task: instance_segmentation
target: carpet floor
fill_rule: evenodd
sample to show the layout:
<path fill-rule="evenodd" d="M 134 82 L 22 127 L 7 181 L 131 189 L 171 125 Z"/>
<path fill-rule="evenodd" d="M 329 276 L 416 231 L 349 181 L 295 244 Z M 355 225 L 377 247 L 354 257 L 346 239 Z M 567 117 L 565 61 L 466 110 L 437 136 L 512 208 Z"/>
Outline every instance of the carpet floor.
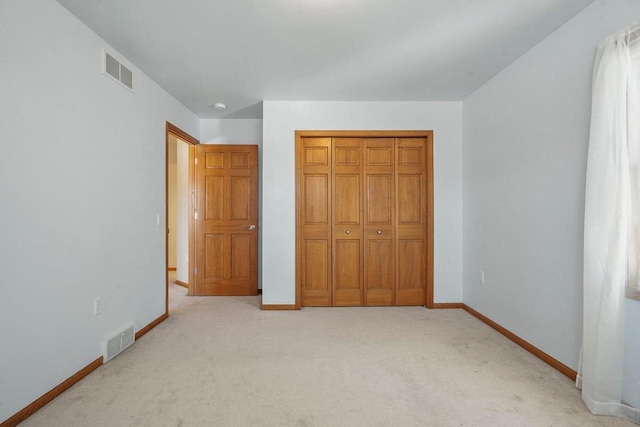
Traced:
<path fill-rule="evenodd" d="M 170 317 L 121 354 L 105 364 L 25 421 L 25 426 L 419 426 L 633 426 L 629 422 L 609 417 L 595 416 L 589 413 L 572 381 L 462 310 L 429 310 L 419 307 L 352 308 L 306 308 L 300 311 L 260 311 L 260 297 L 185 297 L 186 289 L 172 284 Z"/>

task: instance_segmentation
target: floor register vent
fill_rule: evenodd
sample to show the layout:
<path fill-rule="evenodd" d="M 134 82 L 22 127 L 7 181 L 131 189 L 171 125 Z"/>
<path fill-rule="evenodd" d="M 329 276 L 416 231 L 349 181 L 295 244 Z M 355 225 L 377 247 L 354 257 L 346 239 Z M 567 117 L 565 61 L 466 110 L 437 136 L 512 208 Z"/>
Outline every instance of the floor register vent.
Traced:
<path fill-rule="evenodd" d="M 103 363 L 105 363 L 113 358 L 133 344 L 135 340 L 134 326 L 133 322 L 118 333 L 104 339 L 104 344 Z"/>

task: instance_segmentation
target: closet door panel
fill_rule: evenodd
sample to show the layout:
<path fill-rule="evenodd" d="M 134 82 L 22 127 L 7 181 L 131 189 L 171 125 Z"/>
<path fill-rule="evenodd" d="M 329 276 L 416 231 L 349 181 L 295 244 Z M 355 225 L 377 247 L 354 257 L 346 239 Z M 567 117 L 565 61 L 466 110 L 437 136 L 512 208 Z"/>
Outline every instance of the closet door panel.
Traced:
<path fill-rule="evenodd" d="M 397 305 L 424 305 L 424 271 L 425 267 L 424 260 L 424 239 L 400 238 L 397 243 L 398 247 L 397 270 L 398 268 L 397 295 Z"/>
<path fill-rule="evenodd" d="M 393 305 L 394 287 L 393 243 L 392 239 L 382 239 L 374 237 L 366 240 L 365 265 L 365 277 L 366 283 L 365 294 L 366 296 L 365 305 L 370 306 L 386 306 Z"/>
<path fill-rule="evenodd" d="M 422 193 L 424 190 L 422 183 L 422 175 L 418 173 L 411 174 L 401 173 L 397 175 L 398 187 L 398 209 L 397 213 L 398 219 L 398 224 L 404 226 L 416 226 L 421 227 L 423 223 L 422 200 Z"/>
<path fill-rule="evenodd" d="M 331 306 L 331 193 L 332 189 L 331 164 L 331 139 L 311 137 L 302 139 L 302 146 L 299 152 L 298 164 L 301 169 L 299 173 L 299 198 L 300 198 L 298 219 L 302 236 L 298 236 L 298 243 L 300 255 L 297 261 L 301 286 L 301 304 L 305 306 Z"/>
<path fill-rule="evenodd" d="M 396 244 L 397 250 L 396 259 L 396 305 L 425 305 L 425 274 L 427 262 L 426 251 L 427 246 L 426 233 L 427 228 L 426 205 L 426 154 L 427 142 L 425 138 L 396 138 L 396 154 L 397 158 L 395 174 L 396 178 Z"/>
<path fill-rule="evenodd" d="M 326 174 L 309 174 L 304 177 L 304 191 L 305 195 L 304 212 L 305 226 L 318 225 L 323 226 L 327 226 L 329 222 L 329 196 L 328 192 L 330 187 L 330 175 Z"/>
<path fill-rule="evenodd" d="M 334 306 L 357 306 L 362 305 L 361 274 L 360 266 L 361 264 L 361 243 L 360 239 L 335 239 L 333 248 L 334 290 Z"/>
<path fill-rule="evenodd" d="M 362 261 L 363 257 L 362 208 L 362 143 L 360 138 L 333 138 L 333 175 L 332 216 L 333 220 L 332 229 L 333 240 L 332 255 L 332 266 L 333 306 L 357 306 L 363 304 L 363 294 Z"/>
<path fill-rule="evenodd" d="M 336 226 L 356 227 L 360 228 L 360 205 L 361 201 L 360 180 L 360 176 L 352 174 L 336 174 L 334 189 L 336 196 L 334 204 L 334 222 Z"/>
<path fill-rule="evenodd" d="M 365 191 L 364 198 L 365 213 L 364 217 L 365 249 L 364 257 L 365 305 L 370 306 L 382 306 L 394 305 L 395 275 L 395 261 L 394 220 L 395 216 L 394 195 L 395 190 L 394 179 L 394 162 L 395 154 L 393 138 L 366 138 L 363 142 L 365 155 L 364 166 Z"/>
<path fill-rule="evenodd" d="M 365 218 L 365 252 L 364 257 L 365 273 L 365 306 L 383 306 L 394 305 L 395 276 L 393 226 L 393 176 L 392 172 L 386 173 L 378 169 L 372 172 L 370 167 L 366 173 L 367 187 Z"/>
<path fill-rule="evenodd" d="M 314 240 L 306 238 L 304 250 L 306 267 L 305 276 L 306 290 L 311 291 L 329 292 L 329 278 L 327 266 L 329 264 L 330 249 L 328 245 L 329 242 L 325 239 Z"/>

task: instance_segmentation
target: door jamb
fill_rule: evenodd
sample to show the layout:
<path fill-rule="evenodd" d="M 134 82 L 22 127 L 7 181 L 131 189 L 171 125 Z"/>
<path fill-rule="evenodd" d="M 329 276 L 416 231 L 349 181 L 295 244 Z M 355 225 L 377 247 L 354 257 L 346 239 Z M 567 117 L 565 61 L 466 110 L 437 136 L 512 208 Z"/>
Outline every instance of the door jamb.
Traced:
<path fill-rule="evenodd" d="M 190 194 L 189 203 L 189 224 L 188 235 L 189 247 L 188 251 L 189 261 L 189 295 L 193 295 L 193 290 L 195 277 L 192 266 L 195 252 L 194 201 L 195 146 L 200 144 L 200 141 L 171 123 L 167 121 L 165 135 L 165 288 L 166 292 L 165 303 L 165 313 L 169 315 L 169 295 L 168 270 L 169 246 L 168 237 L 169 183 L 169 137 L 172 135 L 189 145 L 189 161 L 188 170 L 189 180 L 188 185 Z"/>

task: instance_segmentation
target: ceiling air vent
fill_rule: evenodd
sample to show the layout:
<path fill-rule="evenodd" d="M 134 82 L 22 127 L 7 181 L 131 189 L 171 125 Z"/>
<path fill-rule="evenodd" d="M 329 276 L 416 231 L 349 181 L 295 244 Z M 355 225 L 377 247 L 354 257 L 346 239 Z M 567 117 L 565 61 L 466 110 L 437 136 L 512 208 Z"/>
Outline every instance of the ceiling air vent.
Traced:
<path fill-rule="evenodd" d="M 121 63 L 110 54 L 103 50 L 103 73 L 108 76 L 112 78 L 129 89 L 133 91 L 133 76 L 132 71 Z"/>

